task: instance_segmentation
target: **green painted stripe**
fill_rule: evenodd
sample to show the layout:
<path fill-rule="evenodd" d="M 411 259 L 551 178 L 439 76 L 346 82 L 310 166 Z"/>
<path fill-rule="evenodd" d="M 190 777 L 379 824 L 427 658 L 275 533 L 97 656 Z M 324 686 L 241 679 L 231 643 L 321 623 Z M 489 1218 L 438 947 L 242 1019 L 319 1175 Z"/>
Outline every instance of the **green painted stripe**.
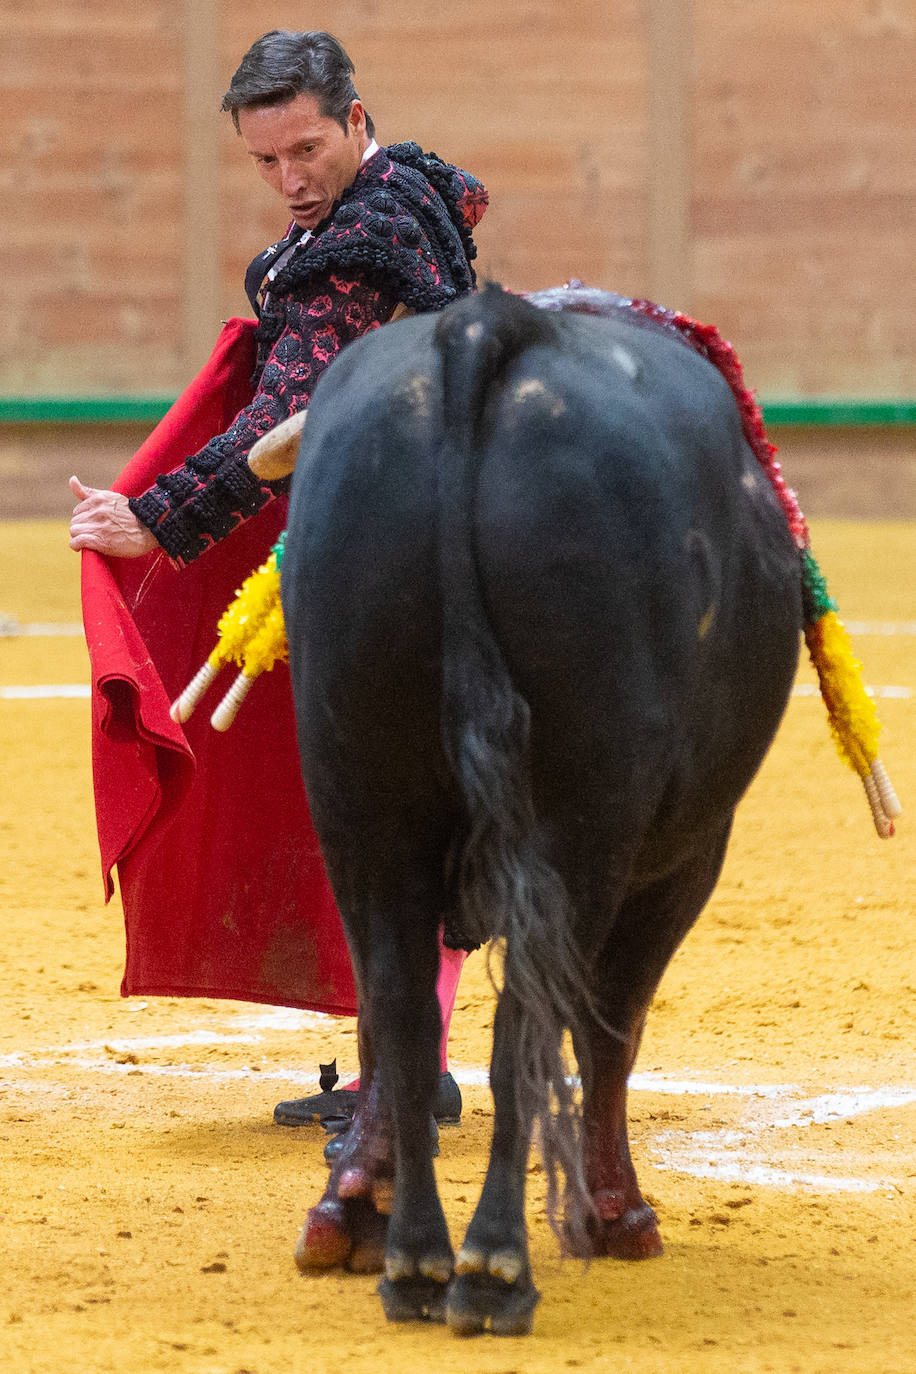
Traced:
<path fill-rule="evenodd" d="M 149 394 L 145 395 L 132 395 L 0 397 L 0 423 L 81 424 L 112 423 L 157 423 L 176 399 L 174 395 Z"/>
<path fill-rule="evenodd" d="M 125 395 L 0 397 L 0 423 L 15 424 L 31 423 L 42 424 L 157 423 L 176 398 L 170 394 Z M 799 398 L 762 401 L 765 422 L 770 425 L 793 425 L 810 427 L 885 426 L 916 426 L 916 399 L 889 399 Z"/>
<path fill-rule="evenodd" d="M 805 426 L 911 426 L 916 424 L 916 400 L 900 399 L 861 399 L 798 398 L 800 399 L 762 401 L 765 423 Z"/>

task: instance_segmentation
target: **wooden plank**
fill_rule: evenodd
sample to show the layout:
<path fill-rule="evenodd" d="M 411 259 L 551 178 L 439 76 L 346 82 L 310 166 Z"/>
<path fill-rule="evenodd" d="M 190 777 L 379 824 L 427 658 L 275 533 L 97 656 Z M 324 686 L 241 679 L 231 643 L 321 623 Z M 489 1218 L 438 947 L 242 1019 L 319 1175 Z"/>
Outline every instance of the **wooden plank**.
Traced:
<path fill-rule="evenodd" d="M 645 0 L 583 0 L 574 7 L 556 0 L 508 0 L 496 8 L 487 0 L 462 0 L 452 9 L 427 5 L 421 0 L 376 0 L 355 19 L 345 0 L 329 0 L 313 22 L 339 35 L 356 63 L 356 86 L 376 122 L 381 143 L 412 139 L 481 177 L 491 194 L 490 208 L 475 234 L 480 278 L 491 275 L 521 290 L 556 284 L 570 276 L 629 294 L 647 295 L 646 177 L 647 149 Z M 250 258 L 283 231 L 282 207 L 240 157 L 226 153 L 224 189 L 224 309 L 245 310 L 239 282 Z M 288 0 L 225 0 L 222 13 L 225 65 L 238 61 L 245 47 L 267 27 L 303 26 L 303 10 Z"/>
<path fill-rule="evenodd" d="M 692 0 L 646 0 L 649 55 L 648 105 L 649 111 L 647 186 L 649 207 L 649 294 L 655 301 L 690 313 L 693 288 L 691 226 L 691 114 Z"/>
<path fill-rule="evenodd" d="M 222 272 L 221 232 L 220 101 L 222 90 L 218 60 L 219 44 L 219 6 L 216 0 L 183 0 L 183 46 L 185 91 L 184 202 L 182 260 L 182 363 L 187 372 L 196 372 L 210 354 L 219 327 Z"/>

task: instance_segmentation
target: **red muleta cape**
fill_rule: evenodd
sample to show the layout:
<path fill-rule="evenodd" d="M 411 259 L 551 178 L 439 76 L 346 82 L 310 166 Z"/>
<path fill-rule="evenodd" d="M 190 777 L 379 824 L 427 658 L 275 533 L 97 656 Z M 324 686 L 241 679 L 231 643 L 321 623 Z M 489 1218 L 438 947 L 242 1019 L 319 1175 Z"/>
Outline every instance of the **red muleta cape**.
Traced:
<path fill-rule="evenodd" d="M 229 998 L 355 1015 L 356 999 L 347 947 L 313 828 L 300 773 L 288 669 L 281 664 L 258 680 L 232 728 L 224 735 L 212 730 L 208 716 L 232 680 L 232 669 L 224 671 L 194 716 L 182 727 L 170 719 L 169 706 L 215 646 L 217 621 L 243 581 L 265 558 L 285 523 L 286 499 L 273 502 L 188 567 L 178 571 L 161 551 L 136 559 L 110 559 L 89 551 L 82 555 L 83 616 L 92 669 L 92 750 L 96 810 L 106 901 L 113 894 L 112 869 L 117 866 L 128 945 L 121 994 Z M 255 365 L 254 321 L 233 318 L 225 325 L 209 361 L 168 412 L 113 485 L 123 494 L 136 496 L 226 428 L 253 396 L 249 380 Z"/>

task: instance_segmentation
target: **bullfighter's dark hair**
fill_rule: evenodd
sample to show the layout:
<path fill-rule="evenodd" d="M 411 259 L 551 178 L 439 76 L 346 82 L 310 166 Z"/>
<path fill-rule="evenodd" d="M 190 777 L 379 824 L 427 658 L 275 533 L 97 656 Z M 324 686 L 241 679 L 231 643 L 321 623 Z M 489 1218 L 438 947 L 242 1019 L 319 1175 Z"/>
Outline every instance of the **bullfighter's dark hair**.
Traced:
<path fill-rule="evenodd" d="M 239 111 L 244 108 L 286 103 L 302 93 L 316 97 L 322 115 L 335 120 L 347 132 L 347 120 L 352 102 L 359 99 L 353 83 L 354 64 L 338 40 L 326 31 L 295 32 L 288 30 L 271 30 L 256 41 L 244 56 L 221 103 L 221 109 L 231 114 L 235 127 L 239 132 Z M 367 112 L 366 126 L 369 137 L 374 136 L 374 124 Z"/>

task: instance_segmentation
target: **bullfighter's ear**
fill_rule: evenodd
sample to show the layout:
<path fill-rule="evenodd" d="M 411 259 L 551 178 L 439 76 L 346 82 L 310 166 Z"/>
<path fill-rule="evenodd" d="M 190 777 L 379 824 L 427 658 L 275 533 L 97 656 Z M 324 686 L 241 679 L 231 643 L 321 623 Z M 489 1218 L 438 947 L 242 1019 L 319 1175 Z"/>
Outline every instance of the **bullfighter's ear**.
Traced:
<path fill-rule="evenodd" d="M 302 410 L 289 417 L 270 430 L 255 443 L 248 455 L 248 465 L 258 478 L 264 481 L 275 481 L 290 474 L 295 466 L 308 410 Z"/>

